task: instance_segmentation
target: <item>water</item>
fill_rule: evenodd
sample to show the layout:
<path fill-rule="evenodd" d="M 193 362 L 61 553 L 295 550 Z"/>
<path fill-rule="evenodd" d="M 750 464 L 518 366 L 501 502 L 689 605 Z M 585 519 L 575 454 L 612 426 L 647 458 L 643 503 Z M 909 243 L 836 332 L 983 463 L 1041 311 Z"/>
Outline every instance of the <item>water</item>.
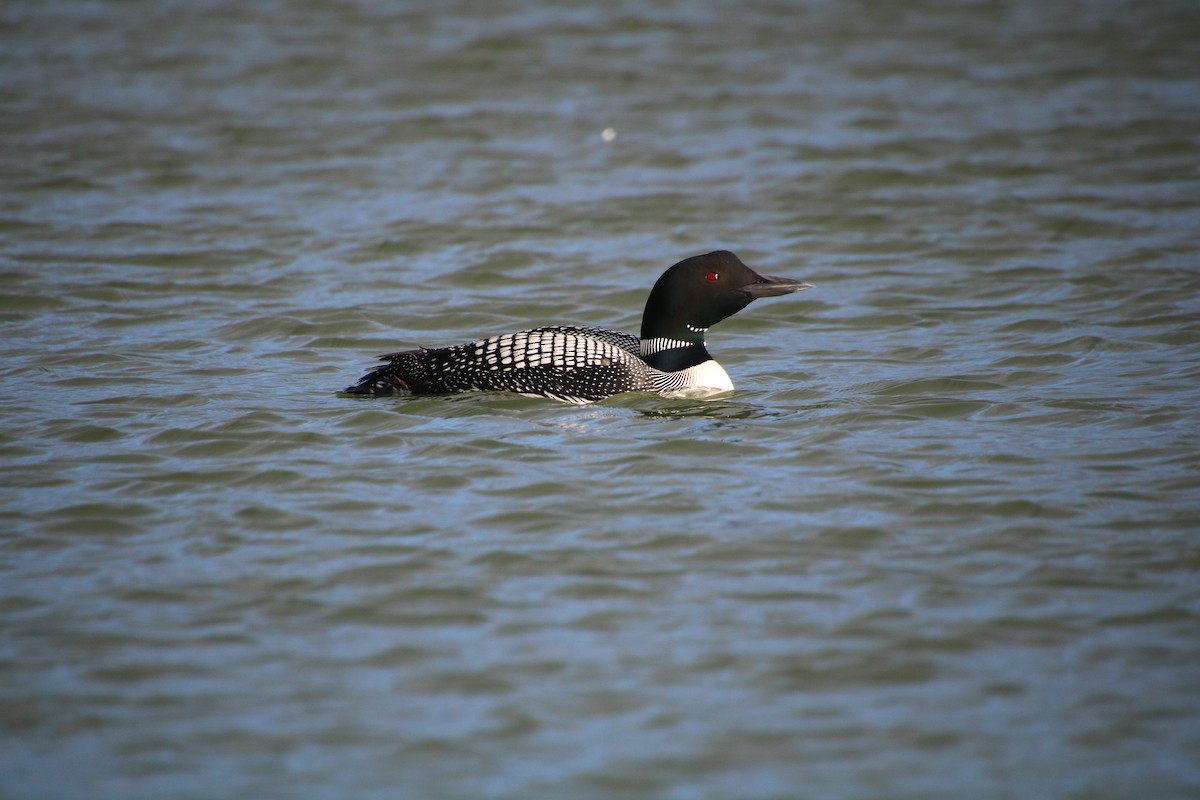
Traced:
<path fill-rule="evenodd" d="M 1200 797 L 1200 434 L 1200 176 L 1200 14 L 1192 2 L 616 3 L 557 8 L 536 4 L 10 2 L 0 13 L 0 531 L 0 797 L 553 798 Z M 338 396 L 380 353 L 560 321 L 636 329 L 649 285 L 673 261 L 721 246 L 763 271 L 815 282 L 804 295 L 760 301 L 708 337 L 739 391 L 708 403 L 629 395 L 587 408 L 510 396 L 361 400 Z"/>

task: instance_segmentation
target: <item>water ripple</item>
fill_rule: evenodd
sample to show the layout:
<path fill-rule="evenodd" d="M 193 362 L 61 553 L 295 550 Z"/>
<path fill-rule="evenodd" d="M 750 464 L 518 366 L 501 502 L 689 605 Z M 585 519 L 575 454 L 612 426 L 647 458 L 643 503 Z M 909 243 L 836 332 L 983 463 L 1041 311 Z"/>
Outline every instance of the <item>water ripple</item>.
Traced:
<path fill-rule="evenodd" d="M 0 796 L 633 797 L 829 796 L 1188 796 L 1196 794 L 1196 433 L 1200 284 L 1195 267 L 1195 15 L 1180 4 L 901 6 L 648 4 L 428 8 L 304 0 L 278 15 L 247 4 L 176 4 L 136 15 L 122 5 L 26 4 L 0 26 L 8 119 L 0 134 L 6 192 L 0 194 L 0 620 Z M 707 402 L 627 395 L 584 408 L 503 395 L 355 400 L 338 394 L 379 354 L 559 321 L 637 329 L 647 287 L 674 259 L 728 246 L 757 268 L 817 283 L 805 296 L 761 302 L 712 330 L 708 344 L 739 390 Z"/>

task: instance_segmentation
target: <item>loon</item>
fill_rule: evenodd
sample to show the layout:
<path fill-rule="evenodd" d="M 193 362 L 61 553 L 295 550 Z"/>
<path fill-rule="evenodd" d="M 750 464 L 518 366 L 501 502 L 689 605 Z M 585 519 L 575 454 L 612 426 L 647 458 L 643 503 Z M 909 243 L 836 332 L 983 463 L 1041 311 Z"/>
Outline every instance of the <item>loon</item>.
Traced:
<path fill-rule="evenodd" d="M 443 394 L 480 391 L 506 391 L 582 405 L 630 391 L 647 391 L 666 396 L 700 396 L 733 390 L 732 380 L 705 348 L 704 336 L 710 327 L 740 311 L 757 298 L 784 295 L 814 287 L 794 279 L 759 275 L 730 251 L 717 251 L 684 259 L 666 270 L 654 285 L 645 306 L 640 335 L 586 326 L 549 326 L 491 337 L 458 346 L 397 352 L 379 357 L 388 363 L 369 372 L 344 393 L 369 396 Z"/>

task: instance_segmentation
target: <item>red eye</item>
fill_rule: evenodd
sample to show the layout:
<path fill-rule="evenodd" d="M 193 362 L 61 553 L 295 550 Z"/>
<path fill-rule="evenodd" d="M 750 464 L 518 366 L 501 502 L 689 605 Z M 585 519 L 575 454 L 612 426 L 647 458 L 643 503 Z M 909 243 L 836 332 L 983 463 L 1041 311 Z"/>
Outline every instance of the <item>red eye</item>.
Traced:
<path fill-rule="evenodd" d="M 706 277 L 709 282 L 713 282 L 718 281 L 720 277 L 718 273 L 714 271 L 709 271 L 706 276 Z"/>

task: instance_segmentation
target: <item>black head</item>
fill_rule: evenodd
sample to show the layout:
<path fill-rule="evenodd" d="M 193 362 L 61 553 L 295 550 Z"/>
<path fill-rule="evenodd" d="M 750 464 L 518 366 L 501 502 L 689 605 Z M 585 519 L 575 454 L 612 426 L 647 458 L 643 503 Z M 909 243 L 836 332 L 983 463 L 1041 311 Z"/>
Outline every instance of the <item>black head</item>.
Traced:
<path fill-rule="evenodd" d="M 717 251 L 685 259 L 672 266 L 658 279 L 647 301 L 642 322 L 641 336 L 644 340 L 659 337 L 701 344 L 705 330 L 741 310 L 760 297 L 777 296 L 812 288 L 809 284 L 797 280 L 760 275 L 740 261 L 736 255 L 728 251 Z"/>

